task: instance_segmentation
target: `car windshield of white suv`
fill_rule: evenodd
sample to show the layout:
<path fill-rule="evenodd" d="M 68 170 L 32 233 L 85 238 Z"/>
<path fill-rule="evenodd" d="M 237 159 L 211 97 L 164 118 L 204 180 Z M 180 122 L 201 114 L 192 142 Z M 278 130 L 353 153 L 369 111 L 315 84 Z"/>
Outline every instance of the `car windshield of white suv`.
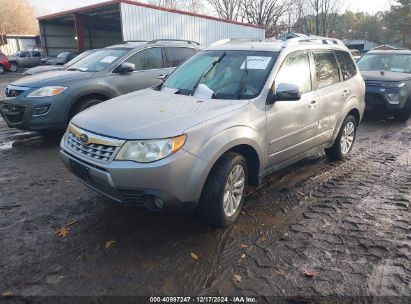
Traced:
<path fill-rule="evenodd" d="M 198 53 L 185 62 L 168 77 L 162 86 L 162 91 L 166 91 L 203 98 L 226 99 L 249 99 L 257 97 L 260 93 L 275 62 L 279 53 L 262 51 L 229 51 L 205 51 Z"/>
<path fill-rule="evenodd" d="M 72 64 L 67 70 L 76 70 L 86 72 L 98 72 L 103 70 L 120 57 L 129 51 L 129 49 L 104 49 L 98 50 Z"/>
<path fill-rule="evenodd" d="M 411 55 L 405 54 L 366 54 L 356 63 L 361 71 L 387 71 L 403 73 L 411 73 Z"/>

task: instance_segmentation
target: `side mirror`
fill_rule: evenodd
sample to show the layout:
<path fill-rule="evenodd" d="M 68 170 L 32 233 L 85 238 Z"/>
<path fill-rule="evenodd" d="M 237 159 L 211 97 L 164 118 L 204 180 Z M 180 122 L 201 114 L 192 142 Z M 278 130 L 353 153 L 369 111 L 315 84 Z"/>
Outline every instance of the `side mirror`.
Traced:
<path fill-rule="evenodd" d="M 117 71 L 120 73 L 130 73 L 135 71 L 135 64 L 127 62 L 123 62 L 119 67 Z"/>
<path fill-rule="evenodd" d="M 267 98 L 267 104 L 271 104 L 275 102 L 276 101 L 296 101 L 301 99 L 302 93 L 301 89 L 298 85 L 289 83 L 281 83 L 277 86 L 276 93 L 274 93 L 271 89 Z"/>

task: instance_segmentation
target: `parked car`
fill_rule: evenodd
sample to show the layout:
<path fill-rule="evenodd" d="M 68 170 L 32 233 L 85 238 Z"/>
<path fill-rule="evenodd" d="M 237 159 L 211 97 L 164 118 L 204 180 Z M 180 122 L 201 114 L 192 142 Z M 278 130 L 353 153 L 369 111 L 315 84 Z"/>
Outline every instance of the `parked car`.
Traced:
<path fill-rule="evenodd" d="M 51 71 L 22 78 L 6 87 L 5 98 L 1 111 L 9 127 L 19 128 L 25 130 L 64 130 L 71 118 L 80 111 L 114 97 L 159 84 L 162 77 L 172 71 L 176 66 L 196 52 L 199 48 L 199 44 L 189 41 L 174 41 L 154 40 L 150 42 L 130 42 L 98 50 L 78 61 L 63 71 Z"/>
<path fill-rule="evenodd" d="M 79 52 L 75 51 L 77 52 L 64 52 L 60 53 L 55 57 L 46 57 L 41 59 L 41 61 L 43 64 L 52 65 L 63 65 L 65 64 L 72 59 L 79 55 Z"/>
<path fill-rule="evenodd" d="M 41 64 L 41 60 L 42 56 L 40 51 L 36 50 L 28 50 L 24 51 L 20 51 L 13 55 L 14 56 L 9 56 L 9 61 L 12 66 L 10 70 L 14 72 L 17 71 L 17 67 L 24 68 L 33 67 Z"/>
<path fill-rule="evenodd" d="M 351 54 L 356 62 L 357 61 L 361 58 L 362 55 L 361 52 L 355 49 L 350 49 Z"/>
<path fill-rule="evenodd" d="M 394 116 L 396 120 L 403 122 L 407 121 L 411 114 L 411 51 L 407 50 L 385 50 L 383 51 L 371 51 L 365 54 L 357 63 L 366 84 L 366 94 L 365 96 L 366 108 L 381 114 L 390 114 Z"/>
<path fill-rule="evenodd" d="M 10 62 L 8 60 L 7 56 L 1 52 L 0 53 L 0 74 L 4 73 L 6 70 L 10 70 L 11 66 Z"/>
<path fill-rule="evenodd" d="M 234 222 L 240 212 L 244 198 L 245 184 L 258 185 L 264 176 L 289 165 L 309 155 L 323 150 L 331 160 L 343 160 L 350 154 L 364 109 L 364 82 L 348 50 L 341 41 L 326 38 L 310 39 L 293 38 L 285 42 L 231 42 L 209 48 L 196 54 L 179 67 L 159 86 L 118 97 L 78 114 L 72 119 L 62 140 L 60 156 L 65 164 L 80 180 L 93 189 L 117 201 L 143 205 L 154 210 L 197 208 L 204 219 L 213 226 L 225 226 Z"/>
<path fill-rule="evenodd" d="M 43 65 L 31 68 L 26 70 L 23 74 L 28 75 L 32 75 L 44 72 L 51 71 L 56 71 L 63 70 L 69 67 L 81 59 L 87 56 L 96 50 L 96 49 L 92 50 L 88 50 L 78 55 L 65 64 L 63 65 Z"/>

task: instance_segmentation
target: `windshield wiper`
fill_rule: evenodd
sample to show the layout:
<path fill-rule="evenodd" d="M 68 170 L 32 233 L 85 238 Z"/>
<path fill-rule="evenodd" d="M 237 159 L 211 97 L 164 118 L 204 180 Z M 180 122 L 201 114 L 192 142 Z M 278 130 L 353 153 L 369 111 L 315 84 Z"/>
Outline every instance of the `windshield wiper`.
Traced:
<path fill-rule="evenodd" d="M 72 71 L 84 71 L 78 68 L 68 68 L 65 70 Z"/>
<path fill-rule="evenodd" d="M 245 59 L 244 68 L 244 74 L 243 74 L 239 90 L 237 94 L 236 99 L 240 99 L 239 98 L 242 94 L 244 88 L 247 88 L 248 72 L 247 61 L 248 59 L 246 55 Z"/>
<path fill-rule="evenodd" d="M 210 72 L 216 64 L 217 64 L 225 57 L 226 53 L 224 52 L 217 60 L 210 64 L 210 65 L 202 74 L 196 83 L 193 87 L 192 91 L 192 95 L 194 95 L 195 92 L 202 79 L 206 77 Z"/>

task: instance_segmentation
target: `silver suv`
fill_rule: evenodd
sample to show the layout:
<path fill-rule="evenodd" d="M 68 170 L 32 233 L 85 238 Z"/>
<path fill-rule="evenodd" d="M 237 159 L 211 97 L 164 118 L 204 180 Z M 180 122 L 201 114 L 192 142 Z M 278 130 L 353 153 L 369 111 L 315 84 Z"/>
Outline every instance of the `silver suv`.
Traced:
<path fill-rule="evenodd" d="M 227 226 L 237 218 L 243 204 L 245 184 L 258 185 L 265 176 L 322 149 L 331 160 L 342 160 L 348 156 L 353 146 L 357 128 L 363 114 L 365 85 L 348 49 L 338 40 L 326 38 L 295 38 L 287 41 L 225 41 L 199 52 L 179 67 L 159 86 L 121 96 L 86 110 L 73 118 L 61 142 L 61 158 L 69 169 L 89 187 L 117 201 L 138 204 L 157 210 L 169 209 L 196 208 L 204 219 L 214 226 Z"/>

